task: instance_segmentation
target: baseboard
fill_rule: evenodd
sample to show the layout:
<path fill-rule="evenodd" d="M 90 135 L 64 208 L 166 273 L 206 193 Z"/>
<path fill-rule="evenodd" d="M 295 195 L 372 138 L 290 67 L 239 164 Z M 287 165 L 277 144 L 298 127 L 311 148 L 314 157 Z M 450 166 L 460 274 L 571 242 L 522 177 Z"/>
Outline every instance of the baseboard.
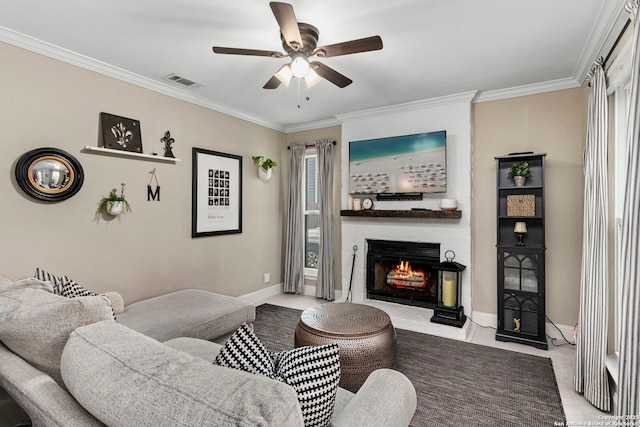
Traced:
<path fill-rule="evenodd" d="M 279 295 L 283 293 L 283 284 L 279 283 L 244 295 L 239 296 L 239 297 L 255 304 L 263 301 L 271 297 Z M 304 290 L 304 295 L 311 296 L 315 296 L 316 290 L 316 286 L 312 285 L 305 285 Z M 335 290 L 335 299 L 339 301 L 342 297 L 342 290 Z"/>
<path fill-rule="evenodd" d="M 316 297 L 316 286 L 314 285 L 305 285 L 304 295 Z M 340 290 L 335 290 L 335 300 L 337 301 L 341 299 L 342 297 L 342 291 Z"/>
<path fill-rule="evenodd" d="M 471 316 L 471 320 L 481 326 L 486 327 L 497 328 L 497 316 L 496 314 L 473 311 Z"/>
<path fill-rule="evenodd" d="M 283 293 L 283 284 L 281 283 L 279 284 L 275 284 L 250 293 L 239 296 L 239 297 L 255 304 L 269 298 Z"/>

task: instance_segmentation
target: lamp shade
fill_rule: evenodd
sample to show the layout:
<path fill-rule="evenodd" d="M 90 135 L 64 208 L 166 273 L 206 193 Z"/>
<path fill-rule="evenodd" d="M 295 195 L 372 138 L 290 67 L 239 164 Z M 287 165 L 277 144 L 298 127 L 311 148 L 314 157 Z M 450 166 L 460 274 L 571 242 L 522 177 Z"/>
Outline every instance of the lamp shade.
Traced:
<path fill-rule="evenodd" d="M 275 77 L 279 79 L 281 83 L 288 87 L 291 80 L 293 76 L 290 65 L 289 64 L 285 64 L 275 73 Z"/>
<path fill-rule="evenodd" d="M 304 78 L 306 82 L 307 88 L 310 88 L 320 81 L 322 78 L 312 69 L 314 68 L 310 68 L 308 72 L 305 76 Z"/>
<path fill-rule="evenodd" d="M 527 233 L 527 227 L 525 222 L 516 222 L 514 228 L 514 232 L 517 233 Z"/>

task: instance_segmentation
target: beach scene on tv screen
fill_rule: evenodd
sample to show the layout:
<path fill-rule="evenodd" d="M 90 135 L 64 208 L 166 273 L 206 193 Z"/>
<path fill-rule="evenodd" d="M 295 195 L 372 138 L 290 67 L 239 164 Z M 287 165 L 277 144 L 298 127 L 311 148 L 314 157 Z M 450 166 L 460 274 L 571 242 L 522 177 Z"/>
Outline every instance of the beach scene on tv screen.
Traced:
<path fill-rule="evenodd" d="M 446 131 L 434 132 L 357 141 L 350 141 L 349 146 L 349 194 L 403 193 L 429 193 L 446 192 Z"/>

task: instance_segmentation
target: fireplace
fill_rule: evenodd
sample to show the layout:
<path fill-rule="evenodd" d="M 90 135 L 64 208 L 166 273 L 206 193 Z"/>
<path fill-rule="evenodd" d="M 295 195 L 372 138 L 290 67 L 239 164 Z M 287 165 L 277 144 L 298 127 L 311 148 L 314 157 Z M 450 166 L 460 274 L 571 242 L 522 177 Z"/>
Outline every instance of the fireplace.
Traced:
<path fill-rule="evenodd" d="M 429 243 L 377 240 L 367 239 L 366 274 L 366 288 L 367 298 L 429 308 L 435 307 L 437 300 L 437 273 L 431 268 L 440 263 L 440 243 Z"/>

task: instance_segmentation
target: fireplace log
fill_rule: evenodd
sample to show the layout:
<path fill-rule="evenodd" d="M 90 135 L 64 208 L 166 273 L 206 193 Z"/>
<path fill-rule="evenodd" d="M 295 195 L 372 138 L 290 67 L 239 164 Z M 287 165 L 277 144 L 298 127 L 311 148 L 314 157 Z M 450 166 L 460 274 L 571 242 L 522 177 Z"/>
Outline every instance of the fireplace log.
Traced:
<path fill-rule="evenodd" d="M 414 272 L 411 274 L 404 272 L 395 271 L 391 271 L 387 273 L 387 284 L 391 286 L 401 287 L 424 288 L 426 284 L 425 277 L 423 273 L 418 272 Z"/>

